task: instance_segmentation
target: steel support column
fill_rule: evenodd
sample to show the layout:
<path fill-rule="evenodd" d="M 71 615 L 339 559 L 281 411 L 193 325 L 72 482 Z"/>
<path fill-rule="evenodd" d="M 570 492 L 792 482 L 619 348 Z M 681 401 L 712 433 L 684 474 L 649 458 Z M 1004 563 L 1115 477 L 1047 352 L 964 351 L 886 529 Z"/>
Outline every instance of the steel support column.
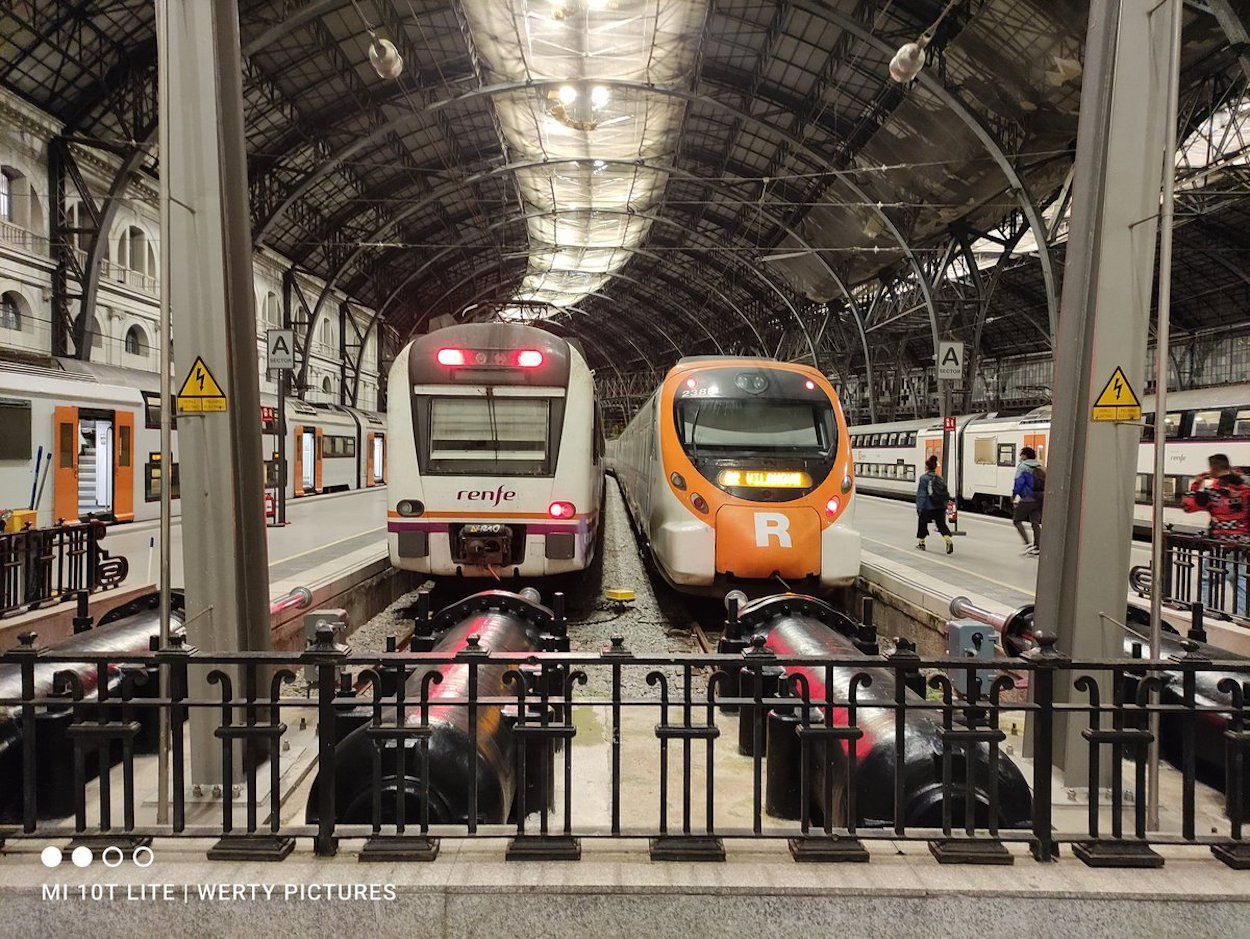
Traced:
<path fill-rule="evenodd" d="M 170 62 L 168 86 L 160 88 L 161 183 L 168 195 L 170 224 L 163 246 L 177 275 L 167 284 L 175 336 L 176 388 L 200 357 L 225 395 L 227 410 L 179 415 L 179 458 L 187 627 L 193 645 L 206 652 L 270 649 L 268 569 L 262 498 L 263 486 L 252 254 L 246 183 L 238 13 L 234 0 L 160 0 L 166 26 L 159 32 L 160 54 Z M 193 709 L 191 783 L 211 786 L 221 782 L 221 744 L 212 733 L 218 717 L 208 709 Z M 193 698 L 216 698 L 220 693 L 198 669 L 190 692 Z"/>
<path fill-rule="evenodd" d="M 1140 428 L 1137 423 L 1093 422 L 1090 408 L 1118 366 L 1138 393 L 1143 392 L 1160 193 L 1169 46 L 1169 7 L 1128 0 L 1093 0 L 1090 9 L 1073 186 L 1072 213 L 1055 366 L 1053 414 L 1041 559 L 1037 590 L 1037 625 L 1058 638 L 1059 649 L 1078 660 L 1122 656 L 1120 621 L 1124 621 Z M 1086 780 L 1089 744 L 1080 737 L 1084 719 L 1068 721 L 1065 744 L 1055 754 L 1070 783 Z M 1055 690 L 1058 699 L 1086 701 L 1088 697 L 1065 686 Z M 1103 701 L 1110 701 L 1109 679 L 1104 675 Z"/>

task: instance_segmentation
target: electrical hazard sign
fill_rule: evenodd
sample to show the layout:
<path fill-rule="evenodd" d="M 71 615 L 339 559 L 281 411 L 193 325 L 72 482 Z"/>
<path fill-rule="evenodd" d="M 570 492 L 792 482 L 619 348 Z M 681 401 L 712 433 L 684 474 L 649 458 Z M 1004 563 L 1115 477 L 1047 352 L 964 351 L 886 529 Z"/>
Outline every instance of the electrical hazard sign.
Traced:
<path fill-rule="evenodd" d="M 222 412 L 227 411 L 227 401 L 226 396 L 201 357 L 197 357 L 177 395 L 177 410 L 178 414 Z"/>
<path fill-rule="evenodd" d="M 1091 410 L 1092 421 L 1111 422 L 1134 422 L 1142 420 L 1142 413 L 1140 401 L 1120 367 L 1116 367 L 1111 377 L 1093 404 Z"/>

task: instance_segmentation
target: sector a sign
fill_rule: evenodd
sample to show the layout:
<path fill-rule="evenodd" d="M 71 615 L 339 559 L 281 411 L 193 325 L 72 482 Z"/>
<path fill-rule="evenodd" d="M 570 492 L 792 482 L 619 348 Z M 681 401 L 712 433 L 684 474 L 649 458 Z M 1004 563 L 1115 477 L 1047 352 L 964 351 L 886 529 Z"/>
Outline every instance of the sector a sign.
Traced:
<path fill-rule="evenodd" d="M 953 380 L 957 381 L 963 379 L 965 344 L 961 341 L 940 341 L 937 362 L 937 379 L 942 380 Z"/>
<path fill-rule="evenodd" d="M 266 333 L 267 363 L 267 369 L 272 370 L 293 369 L 295 365 L 294 344 L 294 331 L 290 329 L 268 329 Z"/>

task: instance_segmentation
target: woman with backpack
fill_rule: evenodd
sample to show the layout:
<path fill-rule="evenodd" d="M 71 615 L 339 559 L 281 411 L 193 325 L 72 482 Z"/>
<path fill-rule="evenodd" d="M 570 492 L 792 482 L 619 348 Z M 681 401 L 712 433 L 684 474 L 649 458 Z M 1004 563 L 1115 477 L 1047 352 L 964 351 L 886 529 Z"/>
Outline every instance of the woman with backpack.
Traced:
<path fill-rule="evenodd" d="M 950 496 L 945 482 L 937 471 L 938 459 L 937 455 L 930 455 L 925 462 L 926 472 L 919 478 L 916 495 L 916 508 L 918 516 L 917 538 L 919 550 L 925 550 L 929 523 L 933 522 L 945 541 L 947 555 L 953 553 L 953 541 L 946 519 L 946 509 Z"/>

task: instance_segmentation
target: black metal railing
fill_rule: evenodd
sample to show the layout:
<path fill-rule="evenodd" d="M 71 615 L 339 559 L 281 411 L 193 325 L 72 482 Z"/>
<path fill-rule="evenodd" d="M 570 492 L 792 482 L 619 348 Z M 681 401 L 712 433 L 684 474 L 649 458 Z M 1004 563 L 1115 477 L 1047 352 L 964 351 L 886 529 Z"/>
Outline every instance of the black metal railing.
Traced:
<path fill-rule="evenodd" d="M 44 529 L 32 529 L 0 534 L 0 616 L 11 615 L 62 601 L 82 591 L 93 592 L 115 586 L 125 578 L 129 566 L 125 557 L 113 557 L 100 545 L 108 528 L 98 519 L 82 522 L 65 523 Z"/>
<path fill-rule="evenodd" d="M 1224 619 L 1250 621 L 1250 542 L 1215 539 L 1204 536 L 1167 531 L 1164 535 L 1164 562 L 1161 579 L 1164 603 L 1187 610 L 1200 605 L 1209 613 Z M 1150 594 L 1150 566 L 1137 566 L 1130 572 L 1130 581 L 1135 591 L 1144 598 Z"/>
<path fill-rule="evenodd" d="M 584 838 L 645 839 L 654 859 L 724 858 L 726 842 L 786 838 L 796 860 L 868 860 L 867 844 L 880 840 L 928 841 L 938 860 L 1009 863 L 1009 844 L 1026 844 L 1037 861 L 1050 861 L 1065 844 L 1090 864 L 1162 865 L 1152 845 L 1186 845 L 1211 851 L 1234 867 L 1250 863 L 1243 831 L 1247 800 L 1245 757 L 1250 738 L 1250 662 L 1206 660 L 1192 650 L 1173 660 L 1071 661 L 1046 641 L 1021 657 L 992 662 L 922 658 L 904 641 L 893 654 L 832 657 L 773 654 L 758 635 L 739 654 L 634 655 L 619 639 L 601 653 L 488 651 L 472 638 L 458 653 L 401 651 L 354 656 L 325 628 L 302 655 L 259 653 L 201 655 L 175 637 L 170 647 L 128 656 L 41 651 L 30 633 L 0 663 L 20 676 L 20 694 L 0 700 L 0 801 L 10 820 L 3 839 L 106 838 L 116 840 L 219 838 L 210 858 L 283 858 L 303 838 L 321 855 L 333 855 L 345 839 L 358 839 L 362 859 L 431 859 L 444 838 L 506 839 L 508 858 L 577 858 Z M 221 760 L 220 803 L 190 799 L 189 737 L 195 713 L 210 712 Z M 1157 732 L 1177 796 L 1165 802 L 1161 830 L 1146 828 L 1146 763 Z M 163 711 L 171 729 L 172 812 L 166 825 L 147 817 L 156 783 L 155 728 Z M 313 791 L 295 805 L 282 788 L 292 751 L 316 761 Z M 1074 733 L 1089 764 L 1061 781 L 1051 763 Z M 289 691 L 301 666 L 312 671 L 307 697 Z M 1031 752 L 1026 760 L 1020 730 L 1027 722 Z M 955 676 L 971 691 L 960 698 Z"/>

